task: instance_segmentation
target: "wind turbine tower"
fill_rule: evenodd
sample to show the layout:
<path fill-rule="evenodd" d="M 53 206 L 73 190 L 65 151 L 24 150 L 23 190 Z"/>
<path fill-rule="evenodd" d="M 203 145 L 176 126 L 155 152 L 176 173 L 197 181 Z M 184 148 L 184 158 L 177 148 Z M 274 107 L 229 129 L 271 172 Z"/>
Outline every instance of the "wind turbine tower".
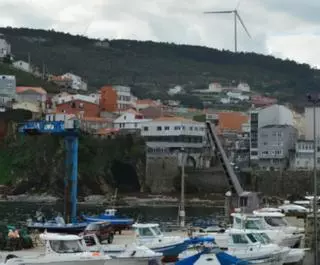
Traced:
<path fill-rule="evenodd" d="M 204 14 L 233 14 L 234 16 L 234 47 L 236 54 L 237 52 L 237 41 L 238 43 L 237 36 L 237 21 L 239 21 L 250 39 L 251 37 L 251 36 L 238 12 L 237 8 L 233 10 L 219 11 L 214 11 L 204 12 Z"/>

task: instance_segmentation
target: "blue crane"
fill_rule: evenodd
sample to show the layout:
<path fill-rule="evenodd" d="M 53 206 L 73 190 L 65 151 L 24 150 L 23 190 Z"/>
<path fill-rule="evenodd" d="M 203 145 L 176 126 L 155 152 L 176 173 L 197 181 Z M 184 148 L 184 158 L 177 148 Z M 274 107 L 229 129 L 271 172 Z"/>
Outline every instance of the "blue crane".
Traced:
<path fill-rule="evenodd" d="M 78 169 L 78 145 L 80 129 L 79 128 L 79 124 L 77 120 L 57 121 L 28 121 L 22 124 L 18 128 L 18 132 L 27 135 L 40 135 L 47 134 L 51 135 L 64 137 L 65 142 L 66 154 L 66 166 L 65 189 L 65 207 L 64 212 L 66 221 L 69 222 L 71 216 L 71 223 L 77 223 L 77 203 Z M 69 192 L 69 184 L 71 181 L 71 192 Z M 71 211 L 68 209 L 71 208 Z"/>

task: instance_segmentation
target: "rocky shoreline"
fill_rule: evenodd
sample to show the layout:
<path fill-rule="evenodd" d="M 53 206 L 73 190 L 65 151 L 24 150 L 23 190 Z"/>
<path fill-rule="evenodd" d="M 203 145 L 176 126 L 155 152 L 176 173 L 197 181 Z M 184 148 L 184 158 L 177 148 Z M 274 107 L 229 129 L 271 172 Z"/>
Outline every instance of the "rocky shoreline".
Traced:
<path fill-rule="evenodd" d="M 167 207 L 177 206 L 179 203 L 179 196 L 152 195 L 146 195 L 142 196 L 136 195 L 129 195 L 127 196 L 122 196 L 118 198 L 116 203 L 117 207 L 134 207 L 138 206 Z M 44 193 L 42 194 L 26 194 L 14 195 L 2 196 L 0 202 L 13 202 L 36 203 L 40 203 L 53 204 L 57 203 L 62 202 L 62 198 L 48 194 Z M 196 197 L 186 198 L 186 203 L 188 206 L 215 207 L 223 206 L 224 201 L 222 196 L 214 196 L 210 198 L 202 198 Z M 114 205 L 114 200 L 110 196 L 98 195 L 92 195 L 81 198 L 78 203 L 86 205 Z"/>

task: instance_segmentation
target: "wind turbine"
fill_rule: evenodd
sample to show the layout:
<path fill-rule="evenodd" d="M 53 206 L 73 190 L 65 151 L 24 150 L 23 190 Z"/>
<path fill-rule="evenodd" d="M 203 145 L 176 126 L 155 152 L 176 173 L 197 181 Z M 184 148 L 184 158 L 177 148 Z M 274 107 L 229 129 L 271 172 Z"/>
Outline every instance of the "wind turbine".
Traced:
<path fill-rule="evenodd" d="M 235 54 L 237 51 L 237 21 L 238 19 L 247 34 L 249 37 L 250 39 L 251 37 L 251 36 L 244 23 L 239 14 L 238 10 L 237 10 L 239 6 L 240 2 L 239 1 L 237 8 L 233 10 L 219 11 L 214 11 L 204 12 L 204 14 L 234 14 L 234 42 Z"/>

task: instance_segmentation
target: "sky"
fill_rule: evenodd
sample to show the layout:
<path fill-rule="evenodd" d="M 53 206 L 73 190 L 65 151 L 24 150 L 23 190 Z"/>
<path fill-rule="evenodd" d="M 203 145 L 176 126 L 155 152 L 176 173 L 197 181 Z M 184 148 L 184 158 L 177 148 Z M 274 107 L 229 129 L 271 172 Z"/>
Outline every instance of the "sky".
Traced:
<path fill-rule="evenodd" d="M 232 14 L 204 14 L 203 11 L 213 11 L 234 10 L 236 7 L 252 38 L 248 37 L 238 22 L 238 51 L 253 52 L 273 55 L 284 59 L 288 58 L 303 63 L 307 63 L 314 67 L 320 67 L 320 18 L 319 14 L 320 6 L 320 0 L 239 0 L 216 0 L 88 0 L 0 0 L 0 26 L 24 27 L 50 29 L 104 39 L 111 39 L 120 38 L 125 39 L 148 40 L 206 46 L 219 49 L 234 50 L 234 19 Z"/>

